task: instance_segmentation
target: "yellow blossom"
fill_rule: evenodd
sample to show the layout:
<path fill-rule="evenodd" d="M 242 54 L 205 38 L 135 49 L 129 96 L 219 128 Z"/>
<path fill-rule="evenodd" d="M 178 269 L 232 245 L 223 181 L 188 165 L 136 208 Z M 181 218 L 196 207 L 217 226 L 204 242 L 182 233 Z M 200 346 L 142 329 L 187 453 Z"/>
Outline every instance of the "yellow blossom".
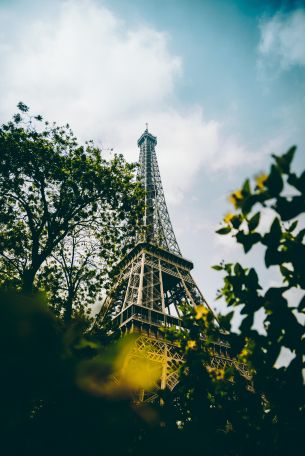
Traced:
<path fill-rule="evenodd" d="M 125 339 L 121 339 L 117 344 L 112 346 L 104 355 L 104 357 L 92 359 L 81 363 L 77 375 L 77 383 L 80 388 L 93 395 L 97 396 L 120 397 L 129 397 L 137 390 L 144 390 L 148 391 L 156 388 L 161 377 L 161 364 L 151 360 L 145 355 L 150 349 L 148 345 L 139 357 L 134 355 L 135 349 L 136 337 L 125 337 Z"/>
<path fill-rule="evenodd" d="M 242 362 L 247 362 L 247 360 L 249 356 L 250 353 L 248 348 L 246 347 L 244 347 L 240 353 L 240 355 L 239 356 Z"/>
<path fill-rule="evenodd" d="M 225 373 L 224 369 L 219 369 L 221 368 L 217 369 L 216 375 L 216 379 L 219 380 L 225 379 L 224 378 Z"/>
<path fill-rule="evenodd" d="M 265 183 L 268 178 L 268 175 L 264 174 L 257 175 L 255 179 L 257 187 L 259 190 L 263 190 L 265 187 Z"/>
<path fill-rule="evenodd" d="M 197 320 L 201 319 L 201 318 L 209 313 L 209 311 L 206 307 L 202 305 L 199 305 L 195 307 L 195 314 L 196 312 L 195 319 Z"/>
<path fill-rule="evenodd" d="M 224 218 L 224 222 L 226 223 L 230 223 L 234 216 L 235 215 L 231 213 L 227 213 Z"/>
<path fill-rule="evenodd" d="M 224 379 L 225 373 L 224 369 L 220 368 L 208 367 L 207 369 L 208 371 L 214 379 L 219 380 L 220 380 Z"/>
<path fill-rule="evenodd" d="M 238 201 L 242 199 L 242 192 L 241 190 L 237 190 L 229 195 L 229 200 L 234 206 L 236 209 Z"/>
<path fill-rule="evenodd" d="M 196 341 L 194 340 L 188 340 L 187 344 L 187 348 L 192 349 L 196 347 Z"/>

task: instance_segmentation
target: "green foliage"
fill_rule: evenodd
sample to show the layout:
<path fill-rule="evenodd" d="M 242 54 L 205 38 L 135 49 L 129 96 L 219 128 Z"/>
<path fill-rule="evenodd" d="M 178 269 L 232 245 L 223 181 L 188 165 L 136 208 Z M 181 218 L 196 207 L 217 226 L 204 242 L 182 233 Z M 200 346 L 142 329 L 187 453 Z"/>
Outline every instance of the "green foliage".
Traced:
<path fill-rule="evenodd" d="M 0 424 L 1 448 L 4 454 L 17 455 L 82 455 L 86 454 L 99 455 L 111 450 L 114 455 L 125 454 L 127 448 L 131 449 L 139 434 L 139 430 L 143 431 L 150 426 L 150 418 L 145 416 L 146 406 L 136 410 L 130 403 L 131 394 L 129 389 L 116 389 L 115 394 L 107 387 L 109 376 L 113 371 L 113 362 L 121 348 L 119 344 L 107 349 L 98 341 L 91 336 L 84 336 L 82 326 L 74 324 L 67 329 L 63 328 L 49 311 L 39 294 L 29 297 L 5 293 L 0 293 L 0 339 L 1 361 L 0 392 Z"/>
<path fill-rule="evenodd" d="M 305 208 L 305 172 L 297 176 L 291 169 L 295 148 L 280 156 L 276 156 L 268 174 L 257 176 L 253 184 L 248 178 L 240 189 L 229 196 L 235 211 L 226 216 L 218 234 L 233 236 L 246 253 L 259 246 L 264 250 L 264 266 L 276 269 L 282 278 L 279 286 L 266 289 L 254 266 L 246 268 L 238 262 L 215 265 L 214 269 L 224 274 L 224 282 L 218 296 L 226 301 L 229 314 L 218 317 L 219 325 L 205 305 L 190 308 L 183 303 L 183 330 L 172 330 L 165 334 L 185 356 L 179 383 L 173 391 L 162 390 L 154 404 L 137 406 L 133 403 L 134 390 L 153 381 L 143 366 L 143 375 L 130 372 L 119 378 L 130 340 L 116 341 L 118 333 L 109 333 L 110 321 L 106 320 L 104 326 L 88 325 L 86 309 L 95 302 L 108 280 L 109 267 L 124 253 L 141 212 L 141 188 L 134 180 L 134 167 L 125 163 L 121 155 L 107 162 L 94 145 L 79 146 L 69 129 L 45 124 L 39 129 L 33 125 L 43 119 L 30 117 L 26 106 L 20 102 L 14 121 L 0 128 L 0 253 L 2 257 L 0 279 L 3 290 L 6 285 L 26 293 L 0 292 L 0 419 L 1 445 L 9 455 L 99 455 L 110 452 L 114 455 L 184 455 L 238 456 L 263 454 L 282 455 L 303 444 L 304 408 L 304 328 L 300 321 L 300 314 L 305 312 L 305 296 L 288 303 L 288 291 L 305 290 L 303 213 Z M 266 208 L 275 212 L 268 233 L 261 230 Z M 232 319 L 238 308 L 243 318 L 238 333 L 230 332 Z M 278 367 L 278 360 L 284 348 L 291 352 L 293 358 L 286 367 Z M 217 358 L 218 351 L 232 360 L 226 367 L 211 363 L 211 357 Z M 257 312 L 264 312 L 264 332 L 259 332 L 253 325 Z M 62 317 L 63 308 L 67 322 L 74 315 L 73 324 L 63 325 Z M 30 292 L 34 287 L 46 290 L 46 294 Z"/>
<path fill-rule="evenodd" d="M 250 426 L 250 417 L 247 417 L 248 437 L 256 437 L 253 452 L 267 452 L 269 447 L 273 454 L 285 454 L 290 448 L 290 443 L 301 444 L 305 414 L 304 399 L 304 378 L 302 374 L 304 367 L 304 317 L 304 297 L 299 301 L 288 302 L 287 295 L 288 291 L 305 290 L 304 262 L 305 258 L 304 229 L 297 230 L 299 216 L 299 224 L 304 223 L 305 197 L 304 172 L 299 176 L 290 170 L 295 151 L 294 147 L 281 157 L 273 156 L 274 160 L 268 175 L 258 176 L 253 191 L 248 180 L 244 184 L 241 190 L 233 193 L 230 198 L 236 209 L 235 213 L 226 216 L 223 229 L 228 231 L 243 247 L 246 253 L 252 249 L 255 244 L 261 244 L 265 249 L 264 266 L 276 268 L 281 278 L 279 286 L 264 289 L 254 268 L 244 268 L 239 263 L 217 265 L 216 269 L 225 272 L 224 284 L 218 295 L 225 299 L 229 308 L 241 308 L 242 322 L 239 328 L 240 334 L 231 333 L 228 337 L 233 354 L 247 363 L 250 369 L 254 394 L 264 398 L 265 405 L 259 416 L 258 428 L 252 436 Z M 274 211 L 274 217 L 268 232 L 263 232 L 259 228 L 260 221 L 264 216 L 265 207 Z M 255 315 L 258 311 L 264 312 L 264 331 L 263 335 L 253 327 Z M 292 359 L 287 367 L 278 367 L 279 358 L 285 349 L 290 351 Z M 257 212 L 260 205 L 263 209 Z M 238 224 L 233 223 L 238 218 Z"/>
<path fill-rule="evenodd" d="M 142 213 L 141 200 L 141 188 L 134 175 L 135 165 L 126 163 L 121 155 L 116 155 L 110 160 L 104 159 L 99 149 L 91 142 L 83 146 L 79 145 L 68 125 L 62 127 L 42 121 L 41 116 L 31 117 L 28 113 L 28 107 L 19 102 L 18 107 L 20 111 L 13 120 L 0 128 L 0 267 L 0 286 L 17 287 L 26 292 L 32 292 L 38 285 L 49 292 L 51 304 L 60 313 L 65 313 L 66 321 L 71 319 L 73 302 L 81 314 L 98 297 L 107 278 L 108 266 L 122 255 L 128 246 L 128 242 L 134 235 L 137 222 Z"/>

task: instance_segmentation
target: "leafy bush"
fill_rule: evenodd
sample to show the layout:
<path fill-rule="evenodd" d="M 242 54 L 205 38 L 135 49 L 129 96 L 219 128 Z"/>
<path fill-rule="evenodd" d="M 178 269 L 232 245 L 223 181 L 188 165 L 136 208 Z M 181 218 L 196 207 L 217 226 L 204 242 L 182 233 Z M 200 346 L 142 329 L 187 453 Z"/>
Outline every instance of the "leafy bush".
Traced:
<path fill-rule="evenodd" d="M 230 344 L 231 354 L 241 363 L 246 363 L 251 381 L 239 374 L 239 369 L 208 367 L 209 343 L 215 340 L 215 327 L 210 315 L 197 309 L 188 311 L 185 323 L 190 333 L 179 336 L 186 351 L 186 365 L 182 372 L 182 380 L 176 394 L 178 417 L 183 436 L 184 450 L 190 454 L 196 454 L 196 435 L 204 441 L 202 448 L 204 454 L 230 455 L 263 454 L 283 455 L 290 451 L 292 442 L 295 448 L 302 447 L 302 432 L 305 421 L 304 354 L 305 268 L 304 220 L 305 204 L 305 170 L 299 177 L 290 169 L 295 151 L 295 146 L 282 156 L 273 156 L 274 161 L 268 174 L 257 176 L 254 187 L 249 180 L 245 181 L 241 189 L 233 193 L 230 198 L 235 210 L 226 216 L 222 227 L 217 231 L 221 235 L 231 235 L 242 245 L 246 254 L 257 244 L 261 244 L 265 249 L 264 263 L 267 268 L 274 266 L 279 274 L 279 287 L 263 288 L 255 268 L 247 268 L 237 263 L 233 264 L 223 262 L 213 268 L 224 272 L 224 283 L 217 297 L 225 299 L 229 310 L 234 309 L 226 317 L 220 317 L 220 325 L 229 331 L 235 309 L 241 309 L 242 320 L 238 334 L 231 332 L 222 337 Z M 259 224 L 266 211 L 273 211 L 273 220 L 269 231 L 263 233 Z M 253 326 L 256 312 L 264 311 L 263 332 Z M 290 352 L 292 358 L 288 365 L 279 367 L 277 363 L 285 350 Z M 288 302 L 287 293 L 299 291 L 301 297 Z M 201 334 L 207 334 L 203 340 Z"/>

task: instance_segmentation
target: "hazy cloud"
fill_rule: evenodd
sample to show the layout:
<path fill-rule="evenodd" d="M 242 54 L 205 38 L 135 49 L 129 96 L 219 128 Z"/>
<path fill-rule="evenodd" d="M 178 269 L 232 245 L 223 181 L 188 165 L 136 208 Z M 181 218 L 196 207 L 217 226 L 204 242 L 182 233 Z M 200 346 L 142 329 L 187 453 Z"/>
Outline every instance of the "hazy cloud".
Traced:
<path fill-rule="evenodd" d="M 58 4 L 56 14 L 42 20 L 34 17 L 25 24 L 21 23 L 14 42 L 3 43 L 1 57 L 2 63 L 1 86 L 3 86 L 1 115 L 8 113 L 20 98 L 31 104 L 33 109 L 43 111 L 64 123 L 70 118 L 79 134 L 86 136 L 97 136 L 102 133 L 101 129 L 117 116 L 129 115 L 148 106 L 152 109 L 164 103 L 173 90 L 175 77 L 180 71 L 181 63 L 179 58 L 170 54 L 167 48 L 167 40 L 164 34 L 147 27 L 131 30 L 107 9 L 90 1 L 69 1 Z M 2 40 L 9 40 L 9 36 L 3 36 Z M 10 17 L 12 22 L 18 18 Z"/>
<path fill-rule="evenodd" d="M 159 161 L 162 174 L 166 174 L 166 189 L 169 202 L 179 202 L 191 184 L 194 176 L 202 167 L 212 172 L 232 170 L 239 166 L 257 159 L 258 155 L 250 152 L 234 138 L 224 134 L 222 125 L 216 120 L 205 118 L 201 107 L 195 106 L 182 110 L 174 107 L 175 87 L 183 69 L 181 58 L 169 51 L 169 37 L 164 33 L 147 26 L 131 27 L 102 5 L 91 0 L 58 2 L 50 14 L 35 17 L 35 12 L 25 20 L 7 10 L 0 13 L 0 30 L 13 29 L 14 33 L 2 33 L 0 49 L 2 68 L 0 75 L 0 94 L 1 98 L 0 119 L 4 121 L 12 114 L 15 106 L 19 100 L 29 104 L 32 110 L 60 123 L 69 122 L 75 132 L 82 140 L 91 139 L 106 147 L 114 147 L 115 151 L 124 153 L 128 159 L 136 160 L 138 155 L 136 140 L 143 131 L 147 122 L 152 133 L 157 135 L 160 146 Z"/>
<path fill-rule="evenodd" d="M 261 70 L 269 70 L 275 72 L 281 70 L 286 70 L 295 65 L 305 66 L 305 12 L 302 8 L 286 13 L 279 12 L 269 19 L 262 19 L 259 26 L 260 30 L 260 41 L 258 46 L 259 60 L 259 65 Z"/>

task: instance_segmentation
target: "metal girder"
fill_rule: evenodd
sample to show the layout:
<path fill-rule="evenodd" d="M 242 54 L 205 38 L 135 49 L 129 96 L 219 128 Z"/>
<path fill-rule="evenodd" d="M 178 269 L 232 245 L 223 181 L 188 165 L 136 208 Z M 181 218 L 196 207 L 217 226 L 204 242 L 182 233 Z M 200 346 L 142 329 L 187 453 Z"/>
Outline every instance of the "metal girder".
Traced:
<path fill-rule="evenodd" d="M 107 311 L 111 311 L 113 315 L 117 315 L 132 305 L 139 305 L 146 309 L 152 309 L 159 312 L 177 317 L 179 314 L 178 306 L 183 302 L 188 303 L 193 306 L 200 304 L 208 306 L 191 276 L 190 272 L 183 269 L 178 262 L 175 266 L 173 261 L 168 262 L 156 253 L 148 253 L 143 249 L 125 267 L 118 275 L 114 281 L 114 285 L 103 307 L 105 316 Z"/>

